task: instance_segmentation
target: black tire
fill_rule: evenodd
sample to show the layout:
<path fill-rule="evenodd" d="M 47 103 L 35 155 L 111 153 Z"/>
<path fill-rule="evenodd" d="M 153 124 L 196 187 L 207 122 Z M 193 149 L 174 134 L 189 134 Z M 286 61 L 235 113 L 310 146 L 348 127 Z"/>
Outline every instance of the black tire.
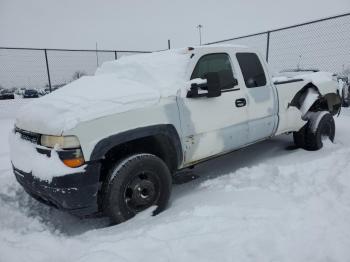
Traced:
<path fill-rule="evenodd" d="M 305 146 L 305 138 L 306 134 L 307 124 L 306 124 L 297 132 L 293 132 L 293 136 L 294 144 L 297 146 L 295 147 L 304 148 Z"/>
<path fill-rule="evenodd" d="M 305 149 L 311 151 L 315 151 L 321 149 L 323 146 L 323 142 L 324 138 L 327 138 L 333 142 L 335 135 L 335 125 L 333 117 L 330 113 L 318 112 L 312 115 L 308 122 L 300 131 L 293 134 L 294 141 L 297 146 Z"/>
<path fill-rule="evenodd" d="M 135 154 L 120 161 L 110 170 L 104 185 L 103 210 L 106 215 L 109 216 L 113 223 L 117 224 L 125 221 L 133 217 L 138 213 L 152 206 L 156 205 L 158 207 L 154 210 L 153 215 L 158 214 L 166 208 L 171 192 L 172 178 L 168 168 L 162 160 L 156 156 L 151 154 Z"/>

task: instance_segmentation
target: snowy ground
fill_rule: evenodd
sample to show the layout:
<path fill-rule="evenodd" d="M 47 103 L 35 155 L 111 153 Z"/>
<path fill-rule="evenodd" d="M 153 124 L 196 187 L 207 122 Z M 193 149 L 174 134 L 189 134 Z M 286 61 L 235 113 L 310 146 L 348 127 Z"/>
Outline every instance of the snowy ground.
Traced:
<path fill-rule="evenodd" d="M 106 219 L 89 219 L 81 220 L 38 203 L 27 195 L 16 182 L 10 168 L 7 134 L 13 125 L 13 115 L 20 105 L 14 101 L 8 102 L 0 101 L 0 261 L 131 261 L 260 261 L 350 261 L 350 110 L 344 110 L 342 116 L 336 119 L 337 129 L 336 144 L 327 143 L 322 151 L 314 152 L 307 152 L 303 150 L 288 150 L 288 146 L 292 145 L 291 136 L 285 136 L 261 143 L 204 164 L 193 171 L 201 178 L 188 183 L 175 186 L 169 208 L 157 217 L 149 217 L 149 210 L 130 221 L 120 225 L 108 227 Z"/>

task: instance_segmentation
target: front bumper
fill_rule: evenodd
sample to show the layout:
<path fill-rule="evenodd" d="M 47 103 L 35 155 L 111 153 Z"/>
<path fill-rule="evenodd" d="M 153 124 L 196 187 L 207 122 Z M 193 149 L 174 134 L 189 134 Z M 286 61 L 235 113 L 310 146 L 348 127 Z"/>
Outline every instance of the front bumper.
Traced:
<path fill-rule="evenodd" d="M 58 209 L 63 210 L 80 217 L 91 215 L 98 213 L 98 207 L 99 177 L 100 163 L 94 163 L 87 166 L 85 172 L 76 173 L 58 177 L 54 177 L 50 183 L 36 178 L 33 174 L 24 172 L 13 166 L 14 173 L 17 180 L 29 195 L 41 202 L 54 207 Z"/>

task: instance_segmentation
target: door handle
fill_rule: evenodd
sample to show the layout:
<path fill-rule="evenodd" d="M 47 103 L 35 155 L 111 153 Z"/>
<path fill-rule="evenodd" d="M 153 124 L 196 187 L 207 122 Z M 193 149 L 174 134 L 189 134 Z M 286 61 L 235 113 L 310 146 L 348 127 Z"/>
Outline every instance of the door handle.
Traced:
<path fill-rule="evenodd" d="M 244 98 L 239 98 L 241 99 L 237 99 L 235 102 L 236 107 L 242 107 L 246 106 L 246 99 Z"/>

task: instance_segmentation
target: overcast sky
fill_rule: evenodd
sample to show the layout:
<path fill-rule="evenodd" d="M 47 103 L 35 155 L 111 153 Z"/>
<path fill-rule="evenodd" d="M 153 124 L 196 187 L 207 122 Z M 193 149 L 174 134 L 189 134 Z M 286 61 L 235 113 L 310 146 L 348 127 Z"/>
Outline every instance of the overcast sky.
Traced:
<path fill-rule="evenodd" d="M 196 28 L 197 24 L 203 24 L 203 42 L 210 42 L 250 33 L 271 29 L 343 13 L 350 11 L 350 0 L 218 0 L 214 1 L 198 0 L 143 0 L 75 0 L 0 0 L 0 46 L 19 47 L 64 48 L 85 48 L 94 49 L 97 41 L 100 49 L 141 50 L 159 50 L 167 47 L 167 39 L 171 39 L 173 47 L 179 47 L 198 44 L 198 32 Z"/>

